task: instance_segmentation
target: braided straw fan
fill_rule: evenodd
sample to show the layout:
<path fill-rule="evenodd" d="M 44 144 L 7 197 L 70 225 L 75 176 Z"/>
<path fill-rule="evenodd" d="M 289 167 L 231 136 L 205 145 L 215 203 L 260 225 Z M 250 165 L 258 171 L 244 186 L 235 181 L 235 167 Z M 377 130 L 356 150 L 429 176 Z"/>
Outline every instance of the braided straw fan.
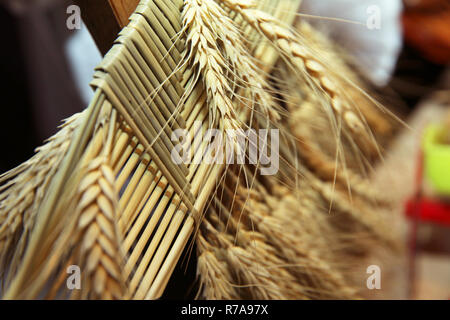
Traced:
<path fill-rule="evenodd" d="M 373 166 L 371 160 L 381 152 L 374 138 L 379 132 L 365 118 L 389 125 L 378 104 L 359 88 L 357 79 L 336 54 L 331 57 L 316 43 L 332 46 L 303 22 L 293 25 L 300 0 L 251 1 L 245 0 L 143 0 L 96 71 L 92 85 L 96 94 L 87 109 L 65 121 L 59 132 L 47 141 L 30 160 L 0 177 L 0 262 L 3 299 L 61 298 L 86 299 L 155 299 L 161 296 L 182 253 L 196 243 L 199 297 L 213 299 L 280 299 L 357 298 L 362 285 L 353 281 L 346 261 L 356 262 L 376 246 L 397 249 L 397 240 L 386 225 L 388 206 L 365 181 L 363 174 Z M 280 133 L 279 172 L 273 176 L 259 175 L 259 164 L 231 165 L 197 163 L 176 165 L 170 155 L 176 144 L 171 138 L 175 129 L 186 129 L 197 138 L 211 127 L 222 129 L 278 129 Z M 68 268 L 74 265 L 81 268 L 81 290 L 69 290 L 66 283 Z M 191 155 L 204 156 L 206 141 L 195 139 L 189 144 Z M 313 134 L 320 127 L 323 134 Z"/>

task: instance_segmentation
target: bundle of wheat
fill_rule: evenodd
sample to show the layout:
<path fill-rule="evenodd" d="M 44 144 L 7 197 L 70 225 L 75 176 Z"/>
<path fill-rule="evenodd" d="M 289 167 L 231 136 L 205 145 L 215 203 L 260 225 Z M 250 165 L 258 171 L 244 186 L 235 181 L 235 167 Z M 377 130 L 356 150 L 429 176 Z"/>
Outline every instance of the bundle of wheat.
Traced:
<path fill-rule="evenodd" d="M 66 121 L 62 129 L 31 160 L 0 177 L 0 264 L 4 298 L 156 299 L 161 296 L 190 238 L 197 243 L 199 297 L 215 299 L 288 299 L 357 298 L 359 288 L 347 275 L 348 266 L 339 262 L 358 248 L 370 254 L 372 246 L 397 247 L 397 240 L 385 225 L 387 216 L 381 212 L 390 206 L 366 183 L 364 173 L 380 150 L 374 137 L 387 134 L 390 124 L 379 111 L 380 106 L 361 89 L 357 78 L 337 54 L 329 54 L 324 48 L 333 46 L 303 22 L 294 26 L 299 0 L 250 1 L 246 0 L 142 0 L 97 70 L 92 85 L 96 95 L 85 111 Z M 195 161 L 205 157 L 217 159 L 217 149 L 209 147 L 219 139 L 206 133 L 213 127 L 230 137 L 233 153 L 240 154 L 242 163 Z M 78 265 L 82 272 L 81 290 L 72 291 L 66 286 L 67 267 Z M 279 158 L 277 170 L 270 176 L 260 174 L 268 153 Z M 252 139 L 245 131 L 270 129 L 281 135 Z M 182 154 L 174 152 L 181 145 L 192 161 L 185 162 Z M 185 140 L 176 145 L 179 130 L 186 131 Z M 358 235 L 373 239 L 370 245 L 358 240 Z M 255 159 L 250 150 L 263 148 Z M 330 59 L 338 68 L 328 68 Z"/>

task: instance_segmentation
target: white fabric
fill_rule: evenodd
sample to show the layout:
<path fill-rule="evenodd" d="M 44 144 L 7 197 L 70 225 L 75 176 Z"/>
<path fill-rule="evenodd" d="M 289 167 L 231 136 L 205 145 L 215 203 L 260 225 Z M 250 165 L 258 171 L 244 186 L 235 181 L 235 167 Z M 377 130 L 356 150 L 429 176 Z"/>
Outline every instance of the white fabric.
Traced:
<path fill-rule="evenodd" d="M 313 24 L 328 33 L 343 47 L 356 58 L 358 64 L 369 79 L 379 86 L 385 85 L 389 80 L 395 66 L 402 43 L 401 18 L 402 0 L 302 0 L 301 13 L 324 17 L 337 18 L 360 22 L 365 26 L 322 19 L 307 19 Z M 380 29 L 370 29 L 367 24 L 371 25 L 378 10 L 379 14 Z"/>
<path fill-rule="evenodd" d="M 86 26 L 82 23 L 80 30 L 74 31 L 74 35 L 69 40 L 66 44 L 66 54 L 70 63 L 71 69 L 83 100 L 87 105 L 93 97 L 93 91 L 89 85 L 92 79 L 94 73 L 94 69 L 101 61 L 102 57 L 97 47 Z"/>

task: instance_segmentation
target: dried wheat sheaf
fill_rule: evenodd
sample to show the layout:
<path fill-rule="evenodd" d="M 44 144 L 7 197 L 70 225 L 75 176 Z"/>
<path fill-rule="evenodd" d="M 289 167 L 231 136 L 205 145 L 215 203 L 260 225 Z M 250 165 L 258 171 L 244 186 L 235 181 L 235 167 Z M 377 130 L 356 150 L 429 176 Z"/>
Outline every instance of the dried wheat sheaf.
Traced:
<path fill-rule="evenodd" d="M 195 254 L 199 288 L 197 297 L 208 299 L 358 299 L 364 286 L 350 272 L 378 249 L 401 250 L 397 236 L 390 228 L 390 203 L 367 182 L 367 174 L 380 156 L 382 149 L 376 139 L 387 138 L 394 126 L 385 109 L 364 91 L 363 83 L 340 55 L 332 43 L 297 16 L 300 0 L 247 1 L 242 0 L 142 0 L 113 46 L 96 70 L 92 85 L 96 95 L 86 110 L 67 120 L 60 130 L 29 161 L 0 176 L 0 277 L 4 299 L 156 299 L 162 296 L 176 265 Z M 205 157 L 209 141 L 199 138 L 212 128 L 231 134 L 232 148 L 250 158 L 247 149 L 253 142 L 243 133 L 250 129 L 276 129 L 279 134 L 279 150 L 268 150 L 279 157 L 279 169 L 272 177 L 259 174 L 262 163 L 231 164 L 175 161 L 173 150 L 178 146 L 172 135 L 179 129 L 187 131 L 187 150 L 194 159 Z M 72 291 L 67 285 L 67 268 L 74 265 L 81 269 L 81 289 Z M 244 137 L 245 148 L 236 141 Z"/>

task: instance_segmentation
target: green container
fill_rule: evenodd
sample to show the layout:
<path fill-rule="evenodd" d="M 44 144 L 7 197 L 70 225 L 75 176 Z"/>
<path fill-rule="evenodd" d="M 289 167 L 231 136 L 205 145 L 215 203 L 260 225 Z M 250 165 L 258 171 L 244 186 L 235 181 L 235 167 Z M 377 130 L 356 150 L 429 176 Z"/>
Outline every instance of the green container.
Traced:
<path fill-rule="evenodd" d="M 448 135 L 448 129 L 442 126 L 434 125 L 428 127 L 425 132 L 424 139 L 424 164 L 425 176 L 437 193 L 445 196 L 450 195 L 450 144 L 445 144 L 443 143 L 446 132 Z"/>

